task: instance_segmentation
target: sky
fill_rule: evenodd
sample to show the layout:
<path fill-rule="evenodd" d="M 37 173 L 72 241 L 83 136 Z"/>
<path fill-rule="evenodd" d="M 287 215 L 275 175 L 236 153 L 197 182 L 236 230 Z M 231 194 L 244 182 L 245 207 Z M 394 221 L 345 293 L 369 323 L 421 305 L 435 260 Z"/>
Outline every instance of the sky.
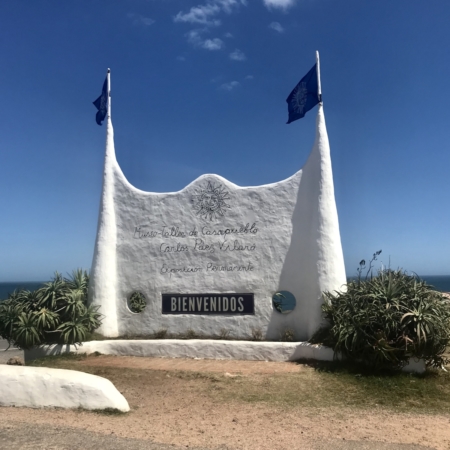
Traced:
<path fill-rule="evenodd" d="M 304 165 L 314 142 L 317 106 L 302 119 L 287 125 L 287 95 L 315 63 L 315 50 L 320 51 L 322 91 L 332 159 L 336 201 L 347 276 L 355 275 L 360 259 L 369 260 L 374 251 L 383 250 L 377 262 L 424 275 L 450 275 L 450 125 L 448 107 L 450 103 L 450 34 L 448 30 L 450 2 L 417 0 L 342 1 L 330 0 L 13 0 L 0 2 L 0 281 L 49 280 L 55 271 L 65 274 L 79 267 L 90 270 L 97 226 L 105 145 L 105 127 L 96 125 L 93 101 L 100 95 L 107 68 L 111 68 L 111 94 L 116 156 L 128 181 L 141 190 L 157 192 L 178 191 L 202 174 L 214 172 L 243 187 L 277 182 L 292 175 Z"/>

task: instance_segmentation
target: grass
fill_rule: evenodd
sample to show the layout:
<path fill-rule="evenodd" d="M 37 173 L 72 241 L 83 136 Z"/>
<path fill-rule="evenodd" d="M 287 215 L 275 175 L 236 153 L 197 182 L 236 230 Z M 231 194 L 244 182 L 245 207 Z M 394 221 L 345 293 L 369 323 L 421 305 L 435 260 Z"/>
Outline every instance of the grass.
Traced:
<path fill-rule="evenodd" d="M 295 373 L 264 375 L 256 375 L 249 379 L 243 377 L 236 379 L 228 379 L 224 382 L 233 385 L 232 389 L 222 389 L 218 396 L 227 401 L 234 400 L 255 403 L 263 402 L 291 407 L 315 407 L 320 408 L 339 407 L 347 407 L 365 409 L 384 409 L 414 413 L 450 413 L 450 375 L 445 372 L 431 371 L 422 376 L 402 373 L 367 373 L 360 367 L 339 363 L 322 363 L 308 370 Z"/>
<path fill-rule="evenodd" d="M 216 401 L 227 403 L 231 402 L 262 403 L 284 408 L 350 408 L 358 410 L 374 410 L 429 414 L 450 414 L 450 374 L 443 371 L 430 371 L 421 376 L 402 373 L 370 372 L 360 366 L 339 362 L 303 365 L 302 371 L 291 373 L 239 375 L 231 377 L 220 374 L 176 371 L 166 372 L 125 367 L 98 366 L 88 364 L 97 356 L 75 355 L 71 354 L 35 360 L 32 365 L 84 371 L 110 379 L 121 391 L 130 388 L 140 390 L 144 383 L 153 388 L 164 388 L 165 383 L 173 383 L 174 378 L 181 385 L 193 383 L 193 402 L 201 395 L 209 395 Z"/>
<path fill-rule="evenodd" d="M 101 415 L 114 416 L 122 416 L 127 415 L 127 412 L 121 411 L 115 408 L 107 408 L 103 409 L 100 409 L 88 410 Z"/>
<path fill-rule="evenodd" d="M 76 370 L 91 373 L 81 367 L 78 363 L 85 360 L 89 358 L 93 358 L 103 355 L 99 352 L 95 352 L 88 355 L 85 353 L 63 353 L 59 355 L 53 355 L 40 358 L 34 360 L 26 363 L 26 366 L 38 367 L 59 368 L 57 369 Z"/>

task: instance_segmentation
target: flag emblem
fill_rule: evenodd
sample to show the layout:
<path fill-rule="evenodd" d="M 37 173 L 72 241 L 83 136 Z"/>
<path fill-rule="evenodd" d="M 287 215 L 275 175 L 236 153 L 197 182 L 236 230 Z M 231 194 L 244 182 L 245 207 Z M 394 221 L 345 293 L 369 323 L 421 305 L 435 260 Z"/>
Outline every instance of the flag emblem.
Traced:
<path fill-rule="evenodd" d="M 318 90 L 317 63 L 311 69 L 299 82 L 292 91 L 286 100 L 288 104 L 288 112 L 289 116 L 288 120 L 288 124 L 301 118 L 321 100 Z"/>
<path fill-rule="evenodd" d="M 292 106 L 295 112 L 296 113 L 301 115 L 306 104 L 307 100 L 308 88 L 307 90 L 306 83 L 304 82 L 300 82 L 294 90 L 294 94 L 291 101 Z"/>

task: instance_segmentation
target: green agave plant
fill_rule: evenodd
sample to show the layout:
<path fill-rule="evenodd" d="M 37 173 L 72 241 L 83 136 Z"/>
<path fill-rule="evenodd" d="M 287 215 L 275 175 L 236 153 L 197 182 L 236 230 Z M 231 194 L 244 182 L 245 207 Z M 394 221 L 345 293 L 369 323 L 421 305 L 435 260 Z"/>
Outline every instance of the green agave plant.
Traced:
<path fill-rule="evenodd" d="M 59 324 L 59 316 L 57 313 L 50 310 L 46 308 L 42 308 L 41 310 L 35 312 L 36 320 L 36 326 L 40 329 L 44 331 L 50 331 L 56 329 Z"/>
<path fill-rule="evenodd" d="M 0 309 L 0 336 L 7 340 L 10 346 L 13 342 L 12 339 L 13 332 L 19 319 L 20 314 L 24 311 L 20 304 L 15 304 L 14 301 L 7 300 L 1 304 Z"/>
<path fill-rule="evenodd" d="M 57 329 L 60 333 L 60 337 L 63 344 L 80 344 L 86 339 L 88 332 L 85 326 L 82 318 L 78 317 L 72 321 L 61 324 Z"/>
<path fill-rule="evenodd" d="M 84 300 L 85 296 L 82 291 L 77 289 L 78 290 L 73 290 L 67 293 L 64 299 L 64 302 L 61 302 L 59 311 L 60 311 L 62 316 L 69 318 L 73 318 L 83 314 L 86 308 Z"/>
<path fill-rule="evenodd" d="M 415 275 L 409 275 L 401 270 L 382 269 L 377 275 L 365 280 L 359 279 L 348 283 L 346 292 L 324 293 L 325 302 L 322 307 L 323 313 L 328 325 L 314 336 L 312 342 L 320 341 L 332 347 L 336 354 L 341 354 L 350 359 L 361 361 L 378 368 L 384 367 L 401 368 L 412 358 L 424 359 L 428 366 L 442 367 L 449 362 L 444 354 L 450 342 L 450 301 Z"/>
<path fill-rule="evenodd" d="M 22 342 L 21 348 L 30 348 L 40 344 L 42 340 L 42 335 L 39 331 L 37 324 L 37 317 L 31 312 L 22 312 L 19 316 L 12 333 L 12 337 L 15 342 Z"/>
<path fill-rule="evenodd" d="M 92 332 L 101 325 L 101 315 L 98 311 L 98 307 L 87 306 L 87 296 L 89 281 L 87 272 L 77 268 L 67 279 L 56 271 L 53 279 L 35 291 L 28 291 L 24 290 L 16 291 L 6 300 L 0 304 L 0 337 L 7 340 L 10 345 L 15 345 L 20 348 L 27 349 L 40 345 L 55 344 L 78 344 L 87 339 Z"/>
<path fill-rule="evenodd" d="M 86 271 L 84 271 L 81 269 L 77 269 L 72 272 L 72 275 L 68 278 L 64 278 L 65 282 L 69 289 L 82 291 L 83 295 L 87 296 L 88 293 L 89 277 Z"/>
<path fill-rule="evenodd" d="M 98 306 L 91 305 L 86 308 L 84 313 L 81 317 L 83 321 L 84 326 L 89 330 L 94 330 L 98 328 L 101 324 L 101 320 L 100 319 L 101 315 L 98 312 L 99 306 Z"/>
<path fill-rule="evenodd" d="M 146 306 L 146 302 L 145 298 L 143 294 L 139 292 L 135 292 L 131 294 L 129 301 L 129 307 L 131 311 L 135 313 L 139 313 L 143 311 L 144 310 Z"/>

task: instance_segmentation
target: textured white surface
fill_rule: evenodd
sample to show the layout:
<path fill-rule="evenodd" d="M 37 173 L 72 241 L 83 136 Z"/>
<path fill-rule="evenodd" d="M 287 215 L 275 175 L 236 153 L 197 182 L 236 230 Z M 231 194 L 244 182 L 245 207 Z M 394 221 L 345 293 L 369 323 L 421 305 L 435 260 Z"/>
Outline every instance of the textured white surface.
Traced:
<path fill-rule="evenodd" d="M 101 331 L 107 336 L 118 336 L 118 327 L 116 301 L 116 290 L 117 262 L 116 251 L 117 233 L 114 196 L 115 192 L 115 173 L 114 168 L 118 167 L 115 155 L 114 140 L 114 134 L 110 114 L 111 98 L 108 94 L 108 111 L 106 123 L 106 145 L 103 178 L 103 183 L 100 206 L 96 239 L 92 266 L 90 275 L 89 292 L 89 297 L 92 303 L 100 306 L 100 311 L 104 316 Z M 110 90 L 110 75 L 108 71 L 108 93 Z"/>
<path fill-rule="evenodd" d="M 111 340 L 86 342 L 81 346 L 57 345 L 47 346 L 25 351 L 25 361 L 29 362 L 35 359 L 67 353 L 91 354 L 96 352 L 107 355 L 151 357 L 190 358 L 236 360 L 289 361 L 296 361 L 309 359 L 323 361 L 333 361 L 335 352 L 330 348 L 305 342 L 274 342 L 242 341 L 210 340 L 186 340 L 164 339 L 162 340 Z M 424 373 L 426 369 L 425 362 L 421 360 L 411 360 L 409 364 L 402 369 L 406 372 L 417 373 Z"/>
<path fill-rule="evenodd" d="M 421 359 L 417 360 L 418 359 L 411 359 L 407 365 L 403 367 L 403 371 L 405 372 L 412 373 L 416 373 L 423 374 L 426 370 L 426 366 L 425 361 Z"/>
<path fill-rule="evenodd" d="M 259 328 L 267 339 L 278 339 L 286 328 L 294 330 L 296 339 L 308 340 L 321 323 L 322 291 L 342 289 L 346 279 L 334 193 L 330 152 L 322 105 L 318 110 L 315 143 L 305 166 L 290 178 L 274 184 L 252 187 L 240 187 L 217 175 L 203 175 L 179 192 L 167 193 L 153 193 L 140 191 L 128 183 L 115 159 L 112 123 L 108 115 L 104 180 L 97 237 L 91 273 L 90 302 L 99 305 L 105 317 L 100 333 L 112 337 L 125 334 L 146 335 L 163 328 L 179 333 L 191 330 L 216 337 L 224 328 L 232 337 L 247 339 L 252 336 L 252 329 Z M 224 294 L 233 293 L 255 293 L 255 314 L 243 316 L 197 315 L 162 315 L 161 310 L 161 293 L 195 294 L 210 293 Z M 223 217 L 202 217 L 196 214 L 196 194 L 209 184 L 222 188 L 227 194 Z M 297 306 L 290 314 L 279 314 L 272 306 L 272 294 L 282 290 L 289 291 L 296 296 Z M 128 309 L 127 298 L 135 291 L 141 291 L 147 298 L 147 308 L 140 314 L 134 314 Z M 240 229 L 244 232 L 218 236 L 222 230 Z M 215 270 L 225 266 L 234 270 Z"/>
<path fill-rule="evenodd" d="M 0 406 L 21 406 L 37 408 L 48 407 L 99 409 L 113 408 L 125 412 L 130 410 L 127 400 L 117 390 L 111 382 L 104 378 L 76 371 L 56 369 L 0 365 Z"/>
<path fill-rule="evenodd" d="M 28 361 L 46 356 L 55 355 L 69 352 L 90 354 L 95 352 L 110 355 L 152 357 L 223 359 L 281 361 L 293 361 L 303 359 L 312 359 L 329 361 L 333 360 L 333 353 L 332 349 L 318 345 L 313 345 L 306 342 L 268 342 L 246 341 L 188 340 L 163 339 L 165 340 L 116 340 L 87 342 L 80 346 L 51 346 L 38 348 L 25 352 L 25 359 Z"/>

